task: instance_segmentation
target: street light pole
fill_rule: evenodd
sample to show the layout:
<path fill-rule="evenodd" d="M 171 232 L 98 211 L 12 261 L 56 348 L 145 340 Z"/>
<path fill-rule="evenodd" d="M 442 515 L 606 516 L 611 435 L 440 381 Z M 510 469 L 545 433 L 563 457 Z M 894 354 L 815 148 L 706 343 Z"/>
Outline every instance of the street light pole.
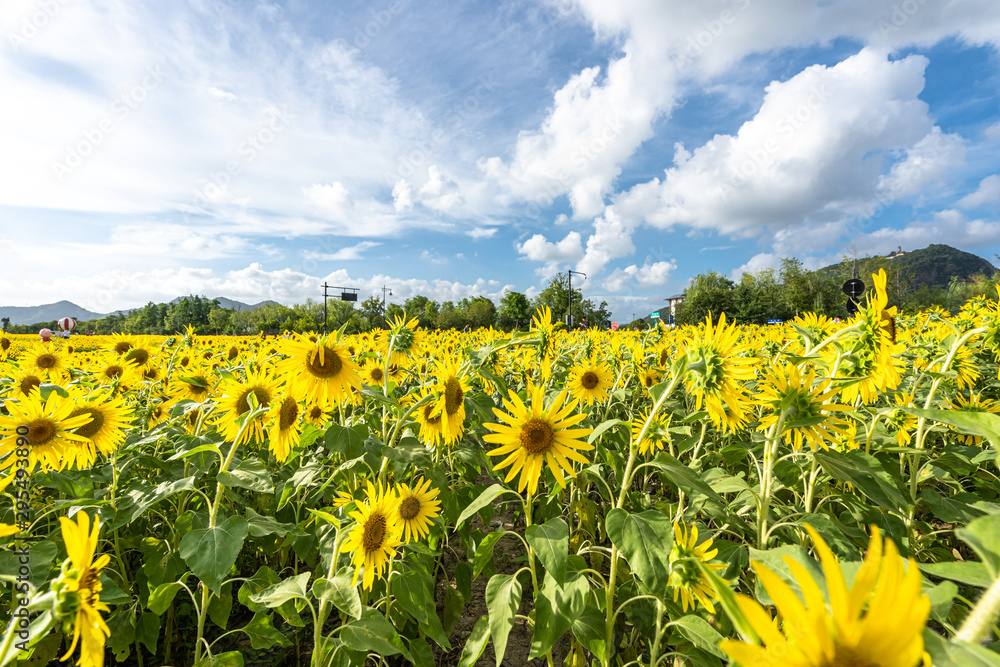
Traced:
<path fill-rule="evenodd" d="M 572 276 L 575 272 L 576 275 L 582 275 L 586 280 L 587 276 L 585 273 L 571 270 L 567 270 L 568 276 L 568 306 L 567 321 L 568 329 L 572 329 L 573 324 L 572 321 Z"/>

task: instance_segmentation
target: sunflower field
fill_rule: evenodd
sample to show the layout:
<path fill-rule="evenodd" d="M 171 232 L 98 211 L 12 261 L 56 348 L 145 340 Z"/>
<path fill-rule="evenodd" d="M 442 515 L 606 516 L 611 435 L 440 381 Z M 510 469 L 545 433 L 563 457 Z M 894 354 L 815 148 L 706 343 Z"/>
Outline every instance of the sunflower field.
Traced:
<path fill-rule="evenodd" d="M 368 334 L 291 334 L 279 338 L 98 336 L 38 342 L 36 337 L 0 334 L 0 588 L 4 597 L 0 665 L 74 662 L 78 665 L 374 665 L 835 666 L 1000 665 L 1000 483 L 996 450 L 1000 443 L 1000 302 L 973 299 L 954 315 L 938 310 L 905 317 L 888 307 L 882 273 L 855 318 L 838 323 L 810 314 L 769 327 L 732 326 L 723 316 L 694 326 L 637 331 L 565 331 L 539 310 L 528 332 L 422 330 L 406 317 Z"/>

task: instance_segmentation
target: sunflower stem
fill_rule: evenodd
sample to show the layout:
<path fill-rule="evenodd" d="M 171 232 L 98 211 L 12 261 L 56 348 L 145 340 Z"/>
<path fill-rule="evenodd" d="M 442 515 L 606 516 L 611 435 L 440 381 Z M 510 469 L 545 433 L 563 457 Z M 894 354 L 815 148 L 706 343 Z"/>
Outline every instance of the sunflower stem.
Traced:
<path fill-rule="evenodd" d="M 663 629 L 663 618 L 665 611 L 665 607 L 661 601 L 657 598 L 656 603 L 657 612 L 655 632 L 652 645 L 650 651 L 650 658 L 649 663 L 650 667 L 655 667 L 659 659 L 661 636 Z"/>
<path fill-rule="evenodd" d="M 1000 612 L 1000 576 L 992 584 L 972 610 L 961 627 L 954 639 L 958 641 L 963 641 L 973 643 L 978 643 L 983 641 L 988 637 L 994 622 Z"/>
<path fill-rule="evenodd" d="M 773 473 L 778 446 L 781 436 L 786 415 L 786 411 L 782 410 L 777 421 L 770 429 L 765 443 L 764 456 L 764 465 L 760 481 L 761 489 L 759 504 L 758 531 L 758 549 L 766 549 L 767 525 L 771 500 Z"/>

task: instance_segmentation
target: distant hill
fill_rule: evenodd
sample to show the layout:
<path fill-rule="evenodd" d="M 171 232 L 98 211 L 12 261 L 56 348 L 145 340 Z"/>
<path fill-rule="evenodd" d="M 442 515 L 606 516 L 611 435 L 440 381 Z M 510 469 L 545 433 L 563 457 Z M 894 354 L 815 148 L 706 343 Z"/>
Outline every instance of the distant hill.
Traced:
<path fill-rule="evenodd" d="M 13 325 L 32 324 L 51 321 L 66 317 L 71 317 L 79 321 L 84 320 L 100 319 L 108 315 L 91 311 L 67 300 L 63 300 L 52 304 L 20 307 L 14 306 L 0 306 L 0 319 L 7 317 Z M 276 301 L 267 300 L 254 304 L 248 304 L 223 297 L 216 297 L 222 308 L 238 310 L 254 310 L 269 304 L 279 305 Z M 136 309 L 124 309 L 116 312 L 126 315 Z M 177 297 L 169 303 L 176 303 L 185 297 Z"/>
<path fill-rule="evenodd" d="M 9 318 L 12 324 L 31 324 L 55 320 L 65 317 L 71 317 L 78 320 L 85 320 L 103 317 L 103 315 L 88 310 L 69 301 L 62 300 L 55 303 L 36 306 L 17 307 L 13 306 L 0 306 L 0 318 Z"/>
<path fill-rule="evenodd" d="M 882 257 L 892 262 L 893 267 L 897 266 L 912 277 L 912 287 L 917 288 L 923 286 L 947 288 L 953 277 L 963 282 L 976 275 L 991 276 L 998 270 L 991 262 L 977 255 L 960 250 L 944 244 L 932 244 L 925 248 L 903 252 L 892 252 Z M 834 276 L 843 275 L 849 276 L 852 267 L 853 259 L 825 267 L 818 271 Z M 859 260 L 859 266 L 870 259 Z M 865 280 L 866 276 L 858 276 Z"/>

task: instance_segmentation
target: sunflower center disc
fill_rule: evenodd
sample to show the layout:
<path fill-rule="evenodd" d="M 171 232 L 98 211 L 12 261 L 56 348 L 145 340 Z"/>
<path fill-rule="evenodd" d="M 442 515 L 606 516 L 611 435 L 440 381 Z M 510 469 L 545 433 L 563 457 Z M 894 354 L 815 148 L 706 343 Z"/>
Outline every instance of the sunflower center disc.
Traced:
<path fill-rule="evenodd" d="M 88 414 L 92 417 L 90 422 L 76 429 L 75 433 L 87 438 L 93 438 L 96 434 L 100 432 L 105 422 L 105 415 L 99 411 L 92 408 L 84 408 L 74 412 L 71 416 L 77 416 L 81 414 Z"/>
<path fill-rule="evenodd" d="M 343 364 L 338 354 L 332 349 L 328 347 L 322 347 L 322 363 L 319 349 L 310 353 L 309 360 L 307 367 L 310 373 L 316 377 L 325 378 L 335 377 L 341 370 Z"/>
<path fill-rule="evenodd" d="M 369 374 L 372 380 L 377 383 L 381 383 L 384 376 L 381 368 L 376 367 L 372 368 Z"/>
<path fill-rule="evenodd" d="M 11 345 L 11 341 L 8 338 L 4 337 L 5 338 L 0 338 L 0 350 L 7 351 Z"/>
<path fill-rule="evenodd" d="M 248 398 L 251 393 L 255 396 L 259 405 L 264 407 L 268 406 L 271 399 L 270 393 L 265 389 L 261 387 L 255 387 L 251 390 L 246 390 L 237 402 L 237 414 L 242 415 L 250 409 Z"/>
<path fill-rule="evenodd" d="M 381 547 L 383 543 L 387 525 L 385 517 L 380 515 L 371 515 L 364 526 L 362 540 L 362 546 L 367 551 L 373 551 Z"/>
<path fill-rule="evenodd" d="M 279 429 L 283 431 L 289 429 L 295 422 L 299 413 L 298 405 L 294 398 L 286 397 L 283 401 L 279 413 Z"/>
<path fill-rule="evenodd" d="M 123 374 L 123 370 L 120 366 L 114 365 L 106 368 L 104 374 L 108 378 L 113 380 L 118 378 Z"/>
<path fill-rule="evenodd" d="M 39 356 L 36 360 L 36 364 L 39 368 L 46 369 L 52 368 L 56 365 L 57 361 L 54 355 L 48 354 L 44 354 Z"/>
<path fill-rule="evenodd" d="M 522 448 L 531 454 L 537 454 L 546 452 L 551 448 L 554 437 L 554 431 L 549 423 L 540 419 L 532 419 L 522 427 L 520 439 Z"/>
<path fill-rule="evenodd" d="M 877 663 L 867 660 L 864 656 L 860 656 L 852 650 L 844 647 L 838 646 L 836 649 L 836 654 L 832 661 L 822 663 L 822 667 L 877 667 Z"/>
<path fill-rule="evenodd" d="M 149 359 L 149 352 L 146 350 L 138 348 L 134 348 L 126 354 L 126 359 L 135 364 L 141 366 L 146 364 Z"/>
<path fill-rule="evenodd" d="M 118 343 L 114 346 L 114 350 L 118 355 L 123 354 L 132 348 L 132 344 L 128 342 L 123 341 Z"/>
<path fill-rule="evenodd" d="M 591 390 L 595 388 L 599 383 L 599 379 L 598 375 L 591 371 L 587 371 L 582 375 L 581 379 L 581 383 L 585 389 Z"/>
<path fill-rule="evenodd" d="M 198 396 L 202 394 L 207 392 L 207 388 L 196 384 L 187 383 L 187 387 L 191 394 Z"/>
<path fill-rule="evenodd" d="M 26 436 L 31 446 L 37 446 L 44 445 L 54 438 L 57 431 L 56 426 L 50 420 L 44 419 L 40 419 L 32 422 L 28 425 L 29 432 Z"/>
<path fill-rule="evenodd" d="M 19 388 L 22 394 L 26 396 L 29 394 L 32 388 L 39 387 L 41 383 L 40 379 L 34 376 L 28 376 L 20 381 Z"/>
<path fill-rule="evenodd" d="M 420 508 L 420 502 L 415 496 L 409 496 L 401 502 L 399 513 L 404 520 L 410 520 L 418 515 Z"/>
<path fill-rule="evenodd" d="M 457 413 L 461 406 L 464 396 L 460 381 L 453 377 L 449 377 L 447 381 L 444 394 L 445 398 L 445 411 L 449 416 Z"/>
<path fill-rule="evenodd" d="M 322 417 L 324 413 L 319 407 L 314 406 L 310 410 L 309 419 L 316 420 Z"/>

